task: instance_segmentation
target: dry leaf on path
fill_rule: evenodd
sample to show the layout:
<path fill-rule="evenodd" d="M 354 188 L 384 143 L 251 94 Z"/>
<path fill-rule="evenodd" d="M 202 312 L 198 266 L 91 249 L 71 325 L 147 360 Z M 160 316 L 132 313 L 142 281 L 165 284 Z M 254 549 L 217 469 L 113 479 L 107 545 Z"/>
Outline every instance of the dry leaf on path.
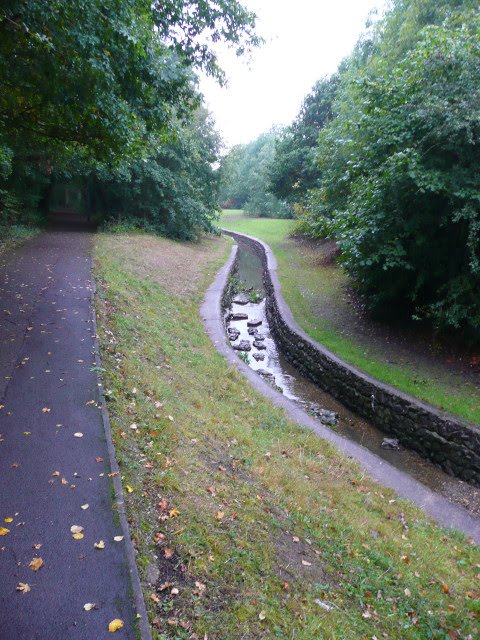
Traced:
<path fill-rule="evenodd" d="M 124 624 L 123 620 L 119 619 L 114 619 L 109 623 L 108 627 L 109 633 L 113 633 L 122 628 L 123 628 Z"/>
<path fill-rule="evenodd" d="M 41 569 L 44 565 L 44 561 L 40 558 L 33 558 L 29 564 L 29 566 L 33 571 L 37 571 Z"/>
<path fill-rule="evenodd" d="M 72 534 L 81 533 L 84 529 L 82 526 L 78 525 L 72 525 L 70 529 L 70 530 Z"/>
<path fill-rule="evenodd" d="M 73 433 L 74 437 L 78 438 L 82 438 L 83 437 L 83 433 L 79 432 Z"/>
<path fill-rule="evenodd" d="M 86 603 L 83 607 L 84 610 L 86 611 L 90 611 L 97 608 L 97 605 L 94 603 Z"/>
<path fill-rule="evenodd" d="M 116 536 L 112 539 L 116 542 L 119 542 L 123 541 L 124 537 L 125 536 Z"/>
<path fill-rule="evenodd" d="M 3 536 L 8 534 L 9 532 L 10 534 L 10 530 L 6 528 L 0 526 L 0 536 Z"/>
<path fill-rule="evenodd" d="M 19 582 L 18 587 L 17 585 L 16 590 L 25 594 L 26 593 L 30 592 L 31 589 L 29 585 L 26 583 Z"/>
<path fill-rule="evenodd" d="M 9 523 L 13 522 L 13 518 L 11 517 L 6 517 L 4 520 L 5 523 Z"/>
<path fill-rule="evenodd" d="M 105 548 L 105 542 L 102 540 L 101 540 L 97 543 L 96 541 L 94 544 L 94 548 L 99 549 L 101 550 Z"/>
<path fill-rule="evenodd" d="M 85 505 L 81 505 L 81 509 L 83 510 L 87 510 L 89 508 L 89 504 L 83 504 Z"/>

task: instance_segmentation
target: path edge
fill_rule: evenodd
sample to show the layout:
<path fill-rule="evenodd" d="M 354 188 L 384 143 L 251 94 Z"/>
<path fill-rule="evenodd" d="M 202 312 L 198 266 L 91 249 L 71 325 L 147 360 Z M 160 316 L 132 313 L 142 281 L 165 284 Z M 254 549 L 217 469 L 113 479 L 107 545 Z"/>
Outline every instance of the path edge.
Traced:
<path fill-rule="evenodd" d="M 112 478 L 115 496 L 115 502 L 122 532 L 124 545 L 127 561 L 135 611 L 137 616 L 134 622 L 139 633 L 140 640 L 152 640 L 151 630 L 135 556 L 135 550 L 131 539 L 129 526 L 126 515 L 124 496 L 119 465 L 116 459 L 115 449 L 112 439 L 110 421 L 105 399 L 103 382 L 99 369 L 101 365 L 100 348 L 97 327 L 96 301 L 97 289 L 94 273 L 94 260 L 90 257 L 91 283 L 91 315 L 93 331 L 93 346 L 94 350 L 98 392 L 102 419 L 109 457 L 111 472 L 115 474 Z"/>

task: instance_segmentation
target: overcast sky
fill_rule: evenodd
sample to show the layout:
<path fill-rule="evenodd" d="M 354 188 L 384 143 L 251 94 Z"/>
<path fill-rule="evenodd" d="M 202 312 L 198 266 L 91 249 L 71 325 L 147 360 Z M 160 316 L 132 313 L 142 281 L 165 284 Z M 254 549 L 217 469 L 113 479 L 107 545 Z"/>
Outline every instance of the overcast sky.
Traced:
<path fill-rule="evenodd" d="M 229 80 L 229 87 L 221 89 L 212 79 L 201 77 L 200 88 L 227 146 L 248 142 L 273 125 L 288 125 L 298 112 L 304 97 L 318 79 L 335 71 L 339 63 L 352 49 L 363 29 L 370 11 L 384 8 L 384 0 L 243 0 L 243 4 L 258 15 L 258 32 L 267 42 L 252 54 L 251 60 L 237 59 L 232 52 L 222 51 L 220 55 L 221 64 Z"/>

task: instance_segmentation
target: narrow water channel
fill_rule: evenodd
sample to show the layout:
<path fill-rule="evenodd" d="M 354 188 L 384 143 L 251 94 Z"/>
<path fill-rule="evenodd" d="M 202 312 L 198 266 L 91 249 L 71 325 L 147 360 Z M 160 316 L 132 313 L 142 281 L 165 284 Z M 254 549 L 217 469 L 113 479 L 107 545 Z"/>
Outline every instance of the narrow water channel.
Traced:
<path fill-rule="evenodd" d="M 280 390 L 285 396 L 301 405 L 304 409 L 334 431 L 362 445 L 388 462 L 451 501 L 462 506 L 474 514 L 480 515 L 480 489 L 449 475 L 415 452 L 401 446 L 397 451 L 381 447 L 386 435 L 369 422 L 362 419 L 306 378 L 284 358 L 271 334 L 265 312 L 265 292 L 263 284 L 263 269 L 260 258 L 247 246 L 240 242 L 238 249 L 238 263 L 235 275 L 240 293 L 236 295 L 226 314 L 226 329 L 232 346 L 246 363 L 261 376 Z M 262 321 L 257 327 L 248 326 L 253 320 Z M 247 342 L 250 350 L 240 350 L 241 346 L 247 347 Z M 236 319 L 239 313 L 246 317 Z"/>

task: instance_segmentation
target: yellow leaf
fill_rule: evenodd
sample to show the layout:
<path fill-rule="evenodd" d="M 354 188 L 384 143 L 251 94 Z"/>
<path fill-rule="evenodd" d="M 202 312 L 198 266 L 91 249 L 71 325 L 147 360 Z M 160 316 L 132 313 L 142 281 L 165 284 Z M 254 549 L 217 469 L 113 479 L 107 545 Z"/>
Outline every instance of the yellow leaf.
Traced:
<path fill-rule="evenodd" d="M 24 593 L 28 593 L 31 589 L 29 585 L 25 583 L 20 582 L 16 588 L 17 591 Z"/>
<path fill-rule="evenodd" d="M 52 476 L 59 476 L 60 474 L 60 472 L 58 471 L 54 471 L 52 474 Z"/>
<path fill-rule="evenodd" d="M 113 633 L 120 629 L 124 626 L 124 624 L 123 620 L 119 619 L 114 619 L 109 623 L 108 627 L 109 633 Z"/>
<path fill-rule="evenodd" d="M 82 533 L 76 533 L 72 535 L 73 538 L 77 540 L 80 540 L 84 538 L 84 534 Z"/>
<path fill-rule="evenodd" d="M 84 529 L 82 526 L 78 525 L 72 525 L 70 529 L 71 533 L 74 534 L 81 533 Z"/>
<path fill-rule="evenodd" d="M 101 539 L 98 543 L 94 543 L 94 547 L 97 549 L 101 549 L 100 550 L 105 548 L 105 542 L 102 540 Z"/>
<path fill-rule="evenodd" d="M 169 516 L 172 517 L 177 517 L 180 513 L 178 509 L 176 508 L 174 508 L 169 511 Z"/>
<path fill-rule="evenodd" d="M 6 517 L 4 520 L 5 523 L 11 523 L 13 520 L 13 518 L 11 517 Z"/>
<path fill-rule="evenodd" d="M 215 517 L 216 517 L 217 520 L 221 520 L 223 519 L 225 514 L 223 513 L 225 512 L 219 511 L 218 511 Z"/>
<path fill-rule="evenodd" d="M 29 566 L 33 571 L 37 571 L 40 569 L 44 566 L 44 561 L 40 558 L 33 558 L 31 562 L 30 561 Z"/>
<path fill-rule="evenodd" d="M 0 527 L 0 536 L 3 536 L 9 533 L 10 531 L 9 529 L 2 527 Z"/>
<path fill-rule="evenodd" d="M 133 493 L 134 489 L 130 486 L 128 485 L 127 484 L 126 489 L 129 494 L 132 493 Z"/>

